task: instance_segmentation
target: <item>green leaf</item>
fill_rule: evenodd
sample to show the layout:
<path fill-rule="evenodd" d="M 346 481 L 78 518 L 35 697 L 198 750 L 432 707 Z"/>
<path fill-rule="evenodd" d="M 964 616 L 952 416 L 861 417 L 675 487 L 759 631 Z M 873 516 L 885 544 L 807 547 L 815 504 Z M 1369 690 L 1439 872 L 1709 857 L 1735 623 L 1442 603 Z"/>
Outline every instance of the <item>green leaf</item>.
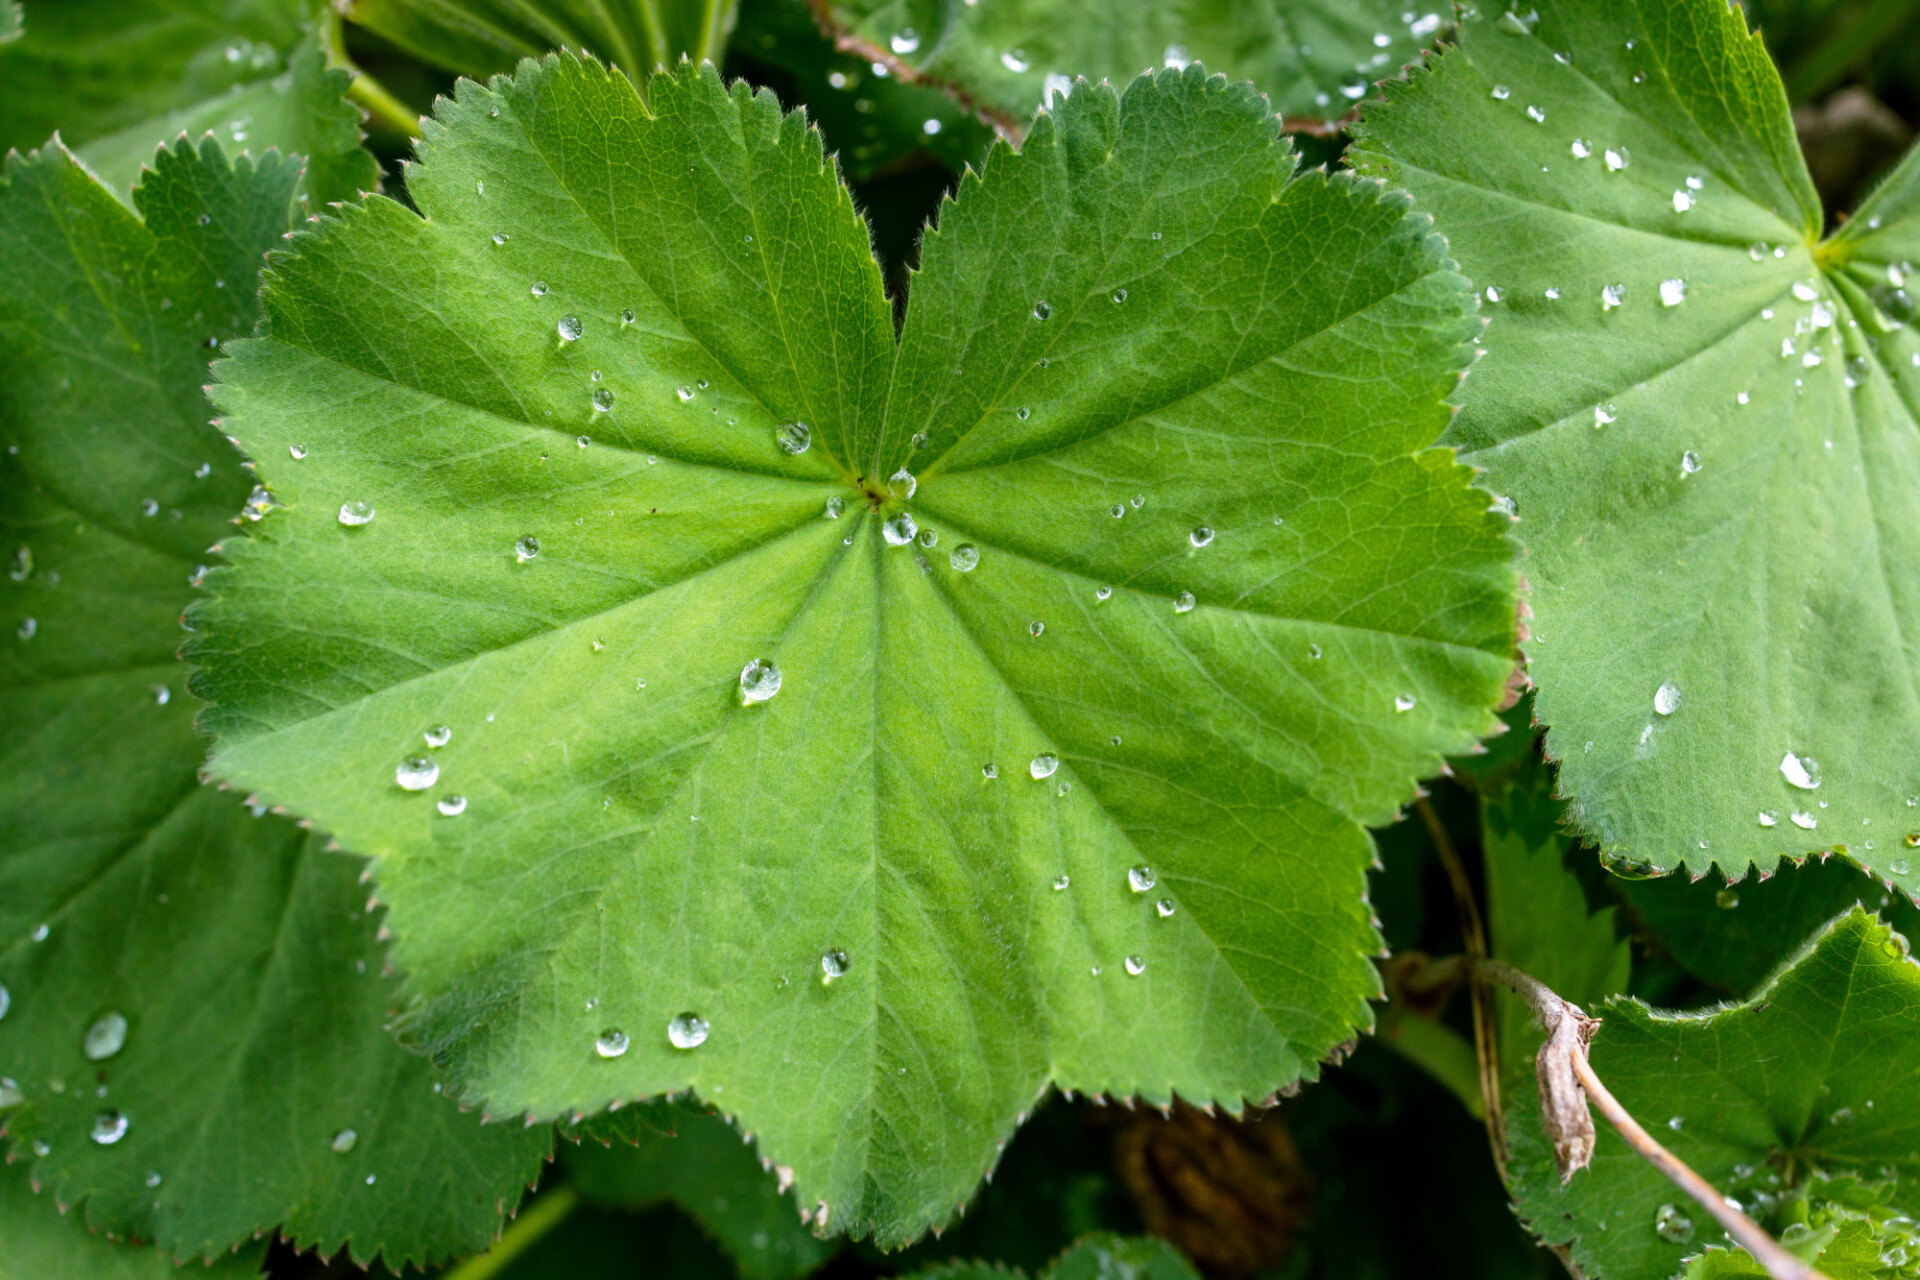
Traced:
<path fill-rule="evenodd" d="M 1568 1001 L 1587 1007 L 1626 989 L 1631 967 L 1631 947 L 1617 937 L 1612 908 L 1590 914 L 1581 885 L 1564 867 L 1568 843 L 1559 830 L 1561 807 L 1551 794 L 1552 770 L 1532 756 L 1507 788 L 1481 795 L 1482 841 L 1492 955 L 1534 976 Z M 1511 992 L 1499 988 L 1495 994 L 1498 1045 L 1503 1076 L 1532 1073 L 1532 1061 L 1542 1037 L 1530 1008 Z"/>
<path fill-rule="evenodd" d="M 1656 944 L 1693 975 L 1731 994 L 1745 994 L 1772 972 L 1814 929 L 1855 903 L 1862 902 L 1908 936 L 1920 936 L 1920 912 L 1903 897 L 1886 892 L 1874 880 L 1840 859 L 1829 859 L 1782 866 L 1777 875 L 1726 886 L 1715 876 L 1693 883 L 1680 874 L 1645 881 L 1616 880 L 1617 890 L 1631 913 Z"/>
<path fill-rule="evenodd" d="M 1622 996 L 1606 1003 L 1590 1057 L 1595 1071 L 1625 1107 L 1689 1166 L 1765 1220 L 1796 1190 L 1818 1200 L 1827 1194 L 1826 1178 L 1898 1176 L 1894 1209 L 1914 1213 L 1920 1165 L 1911 1134 L 1920 1106 L 1920 969 L 1908 958 L 1906 940 L 1857 906 L 1830 923 L 1767 984 L 1742 1004 L 1691 1013 L 1662 1013 Z M 1519 1212 L 1548 1243 L 1567 1244 L 1586 1274 L 1613 1280 L 1664 1280 L 1713 1233 L 1685 1196 L 1603 1125 L 1593 1164 L 1563 1188 L 1530 1096 L 1509 1102 L 1510 1182 Z M 1655 1225 L 1670 1204 L 1664 1233 Z"/>
<path fill-rule="evenodd" d="M 164 151 L 132 195 L 144 222 L 59 149 L 9 159 L 0 192 L 0 348 L 9 374 L 0 390 L 0 521 L 9 561 L 0 663 L 0 719 L 10 726 L 0 761 L 0 932 L 0 1061 L 24 1104 L 7 1119 L 15 1160 L 32 1153 L 32 1176 L 95 1230 L 156 1241 L 172 1257 L 213 1256 L 278 1225 L 298 1244 L 403 1262 L 443 1258 L 484 1244 L 547 1150 L 548 1134 L 483 1128 L 439 1097 L 431 1065 L 400 1050 L 382 1028 L 392 996 L 354 862 L 280 818 L 256 817 L 195 779 L 204 754 L 177 649 L 190 576 L 249 488 L 235 455 L 208 423 L 200 391 L 213 341 L 252 329 L 260 257 L 291 225 L 296 168 L 278 156 L 228 162 L 211 141 Z M 332 1150 L 347 1129 L 357 1136 L 350 1153 Z"/>
<path fill-rule="evenodd" d="M 1186 66 L 1193 59 L 1233 79 L 1252 79 L 1282 115 L 1316 121 L 1346 116 L 1375 80 L 1395 74 L 1451 20 L 1447 7 L 1410 8 L 1397 0 L 1265 0 L 1241 5 L 1189 0 L 1170 3 L 1118 0 L 1092 5 L 1072 0 L 1031 0 L 1017 5 L 959 4 L 944 0 L 823 0 L 820 4 L 844 46 L 893 69 L 894 75 L 948 89 L 1009 131 L 1019 131 L 1052 94 L 1072 92 L 1074 77 L 1125 83 L 1145 69 Z"/>
<path fill-rule="evenodd" d="M 1365 114 L 1355 166 L 1406 183 L 1490 301 L 1486 348 L 1450 437 L 1518 507 L 1535 615 L 1527 656 L 1572 819 L 1619 868 L 1766 869 L 1810 851 L 1840 849 L 1912 894 L 1919 890 L 1920 658 L 1904 638 L 1920 628 L 1912 565 L 1920 554 L 1920 340 L 1893 317 L 1913 311 L 1893 285 L 1920 250 L 1913 161 L 1831 242 L 1816 242 L 1822 214 L 1794 139 L 1785 95 L 1760 43 L 1722 0 L 1656 4 L 1552 0 L 1533 25 L 1518 19 L 1464 21 L 1459 45 Z"/>
<path fill-rule="evenodd" d="M 312 37 L 301 0 L 175 0 L 157 11 L 147 0 L 35 0 L 22 37 L 0 48 L 0 70 L 9 88 L 0 98 L 0 148 L 40 146 L 57 130 L 89 166 L 124 196 L 162 143 L 211 131 L 230 155 L 263 155 L 270 147 L 308 158 L 304 189 L 317 202 L 348 200 L 378 184 L 379 168 L 361 144 L 360 111 L 342 99 L 350 77 L 345 71 L 328 69 Z"/>
<path fill-rule="evenodd" d="M 442 105 L 410 189 L 425 217 L 376 199 L 304 235 L 268 272 L 269 339 L 235 345 L 216 397 L 283 507 L 254 528 L 193 614 L 219 774 L 312 817 L 376 861 L 414 997 L 405 1022 L 492 1110 L 546 1116 L 690 1088 L 739 1119 L 822 1220 L 895 1246 L 950 1215 L 1045 1088 L 1243 1104 L 1298 1078 L 1367 1023 L 1377 944 L 1363 896 L 1369 837 L 1424 774 L 1487 728 L 1511 663 L 1515 579 L 1505 521 L 1432 440 L 1475 324 L 1434 239 L 1378 186 L 1293 170 L 1267 105 L 1196 68 L 1080 95 L 966 184 L 927 242 L 899 349 L 864 227 L 802 120 L 706 69 L 655 78 L 645 106 L 626 78 L 562 55 Z M 770 660 L 784 677 L 777 698 L 743 706 L 743 685 Z M 669 1025 L 685 1013 L 707 1020 L 704 1044 L 677 1048 Z"/>
<path fill-rule="evenodd" d="M 605 1205 L 632 1210 L 670 1201 L 684 1208 L 730 1256 L 743 1280 L 791 1280 L 812 1273 L 839 1249 L 816 1238 L 801 1227 L 796 1205 L 755 1157 L 738 1132 L 722 1118 L 686 1103 L 658 1103 L 617 1113 L 624 1118 L 632 1111 L 648 1112 L 647 1123 L 629 1128 L 614 1140 L 585 1141 L 567 1151 L 566 1164 L 572 1182 L 586 1196 Z"/>
<path fill-rule="evenodd" d="M 1077 1242 L 1041 1273 L 1040 1280 L 1108 1280 L 1117 1276 L 1134 1280 L 1197 1280 L 1197 1274 L 1187 1260 L 1167 1242 L 1148 1237 L 1132 1238 L 1098 1235 Z M 1019 1269 L 988 1262 L 944 1263 L 910 1273 L 910 1280 L 1019 1280 L 1027 1274 Z"/>
<path fill-rule="evenodd" d="M 740 0 L 344 0 L 336 7 L 347 18 L 433 64 L 477 78 L 511 71 L 518 61 L 560 48 L 597 56 L 638 77 L 681 59 L 720 61 L 733 28 Z"/>
<path fill-rule="evenodd" d="M 0 1280 L 177 1280 L 180 1273 L 174 1263 L 157 1250 L 112 1242 L 87 1230 L 79 1215 L 58 1213 L 50 1197 L 34 1195 L 26 1165 L 0 1166 Z M 248 1280 L 259 1275 L 266 1246 L 263 1242 L 222 1258 L 194 1273 L 212 1280 Z"/>

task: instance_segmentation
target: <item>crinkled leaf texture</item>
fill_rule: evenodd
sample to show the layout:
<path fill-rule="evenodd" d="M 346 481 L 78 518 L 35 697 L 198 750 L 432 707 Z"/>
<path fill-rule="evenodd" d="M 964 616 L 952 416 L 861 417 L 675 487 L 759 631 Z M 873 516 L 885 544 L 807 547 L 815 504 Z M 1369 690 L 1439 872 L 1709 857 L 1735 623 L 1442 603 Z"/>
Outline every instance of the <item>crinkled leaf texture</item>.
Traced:
<path fill-rule="evenodd" d="M 1623 1104 L 1689 1166 L 1763 1217 L 1766 1202 L 1819 1175 L 1897 1176 L 1899 1204 L 1913 1215 L 1920 1169 L 1912 1132 L 1920 1107 L 1920 970 L 1909 956 L 1906 940 L 1857 906 L 1831 922 L 1765 985 L 1742 1004 L 1692 1013 L 1661 1013 L 1625 997 L 1607 1002 L 1592 1050 L 1593 1068 Z M 1519 1212 L 1547 1242 L 1568 1245 L 1585 1274 L 1612 1280 L 1666 1280 L 1711 1233 L 1704 1215 L 1604 1124 L 1592 1166 L 1562 1187 L 1531 1093 L 1509 1101 L 1510 1182 Z M 1670 1203 L 1693 1227 L 1657 1232 L 1656 1217 Z"/>
<path fill-rule="evenodd" d="M 980 4 L 965 0 L 805 0 L 835 34 L 861 43 L 872 57 L 896 64 L 906 76 L 945 86 L 1011 128 L 1020 124 L 1054 92 L 1071 92 L 1073 77 L 1124 83 L 1147 68 L 1184 66 L 1197 59 L 1215 70 L 1254 81 L 1283 115 L 1319 120 L 1346 116 L 1374 81 L 1396 73 L 1452 21 L 1450 5 L 1409 6 L 1400 0 L 1265 0 L 1226 4 L 1203 0 L 1154 3 L 1149 0 L 1030 0 L 1017 4 Z"/>
<path fill-rule="evenodd" d="M 1084 1238 L 1072 1246 L 1042 1272 L 1038 1280 L 1194 1280 L 1197 1275 L 1190 1263 L 1169 1242 L 1149 1237 L 1128 1238 L 1101 1234 Z M 984 1262 L 959 1262 L 934 1265 L 912 1273 L 909 1280 L 1022 1280 L 1026 1273 L 1019 1268 Z"/>
<path fill-rule="evenodd" d="M 511 69 L 518 60 L 561 48 L 600 57 L 637 76 L 687 57 L 696 62 L 722 59 L 740 0 L 346 0 L 338 6 L 344 16 L 434 64 L 466 75 L 483 76 Z"/>
<path fill-rule="evenodd" d="M 488 1241 L 547 1151 L 547 1133 L 483 1127 L 439 1096 L 430 1064 L 396 1046 L 382 1024 L 393 999 L 353 861 L 279 817 L 257 816 L 195 778 L 205 751 L 176 651 L 195 567 L 246 497 L 249 483 L 229 445 L 209 425 L 201 389 L 213 342 L 253 328 L 260 258 L 293 221 L 296 166 L 278 156 L 229 162 L 210 141 L 163 151 L 133 195 L 144 222 L 58 148 L 9 159 L 0 191 L 0 347 L 0 530 L 7 558 L 0 658 L 0 930 L 0 1066 L 25 1101 L 5 1117 L 11 1157 L 95 1231 L 155 1241 L 172 1257 L 214 1256 L 277 1226 L 297 1243 L 404 1263 L 467 1253 Z M 112 1053 L 110 1035 L 87 1050 L 90 1028 L 118 1025 L 125 1039 Z M 342 1155 L 332 1145 L 349 1128 L 357 1141 Z"/>
<path fill-rule="evenodd" d="M 1364 901 L 1369 836 L 1441 759 L 1489 728 L 1513 659 L 1515 575 L 1505 521 L 1433 440 L 1478 322 L 1424 223 L 1376 184 L 1294 170 L 1266 103 L 1195 68 L 1077 95 L 1017 152 L 998 150 L 929 234 L 899 347 L 865 229 L 804 121 L 706 69 L 655 77 L 645 105 L 624 77 L 562 55 L 441 105 L 410 187 L 424 217 L 377 199 L 307 232 L 268 271 L 269 338 L 234 346 L 215 396 L 283 506 L 235 543 L 193 616 L 217 774 L 309 815 L 376 860 L 413 994 L 405 1022 L 491 1109 L 543 1116 L 692 1087 L 754 1134 L 820 1224 L 902 1243 L 951 1214 L 1045 1087 L 1241 1104 L 1300 1078 L 1368 1022 L 1378 941 Z M 743 702 L 748 665 L 769 660 L 784 679 L 771 701 Z M 697 1048 L 669 1029 L 684 1014 L 711 1028 Z"/>
<path fill-rule="evenodd" d="M 179 1280 L 181 1273 L 171 1259 L 155 1249 L 113 1242 L 90 1232 L 79 1214 L 59 1214 L 47 1198 L 34 1195 L 26 1164 L 0 1166 L 0 1280 Z M 259 1275 L 267 1244 L 260 1241 L 191 1273 L 209 1280 L 248 1280 Z"/>
<path fill-rule="evenodd" d="M 303 190 L 318 202 L 345 200 L 378 184 L 378 166 L 361 145 L 360 112 L 343 99 L 348 73 L 327 68 L 307 22 L 305 0 L 176 0 L 159 7 L 147 0 L 33 0 L 22 37 L 0 48 L 0 70 L 8 89 L 0 98 L 0 148 L 39 146 L 57 130 L 93 170 L 125 196 L 162 143 L 210 132 L 230 154 L 260 155 L 272 148 L 307 158 Z"/>
<path fill-rule="evenodd" d="M 587 1123 L 580 1144 L 565 1151 L 569 1183 L 598 1203 L 633 1211 L 668 1201 L 683 1207 L 734 1262 L 742 1280 L 795 1280 L 816 1270 L 839 1249 L 805 1231 L 783 1189 L 728 1122 L 696 1105 L 675 1101 L 644 1104 Z"/>
<path fill-rule="evenodd" d="M 1920 822 L 1920 604 L 1920 350 L 1903 263 L 1920 258 L 1920 180 L 1913 156 L 1836 238 L 1820 243 L 1821 210 L 1794 138 L 1786 97 L 1761 44 L 1724 0 L 1545 0 L 1536 22 L 1464 20 L 1460 44 L 1366 112 L 1354 165 L 1407 185 L 1491 303 L 1487 345 L 1449 439 L 1519 506 L 1535 615 L 1527 656 L 1572 819 L 1616 863 L 1741 874 L 1816 850 L 1841 849 L 1911 895 L 1920 890 L 1920 860 L 1906 843 Z"/>

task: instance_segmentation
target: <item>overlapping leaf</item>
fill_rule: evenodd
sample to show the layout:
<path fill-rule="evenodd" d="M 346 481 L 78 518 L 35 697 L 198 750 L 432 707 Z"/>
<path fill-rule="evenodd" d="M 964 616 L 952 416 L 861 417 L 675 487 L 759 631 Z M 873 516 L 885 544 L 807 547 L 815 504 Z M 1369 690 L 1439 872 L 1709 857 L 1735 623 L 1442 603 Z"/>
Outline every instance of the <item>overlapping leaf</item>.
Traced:
<path fill-rule="evenodd" d="M 361 147 L 360 114 L 341 98 L 349 80 L 345 72 L 327 69 L 306 19 L 304 0 L 177 0 L 158 9 L 145 0 L 34 0 L 20 38 L 0 47 L 0 69 L 8 88 L 0 97 L 0 148 L 40 146 L 55 132 L 120 193 L 128 193 L 159 145 L 185 133 L 196 139 L 210 130 L 230 154 L 261 154 L 272 147 L 307 158 L 303 188 L 318 202 L 348 199 L 378 183 L 377 165 Z"/>
<path fill-rule="evenodd" d="M 1461 44 L 1367 112 L 1355 165 L 1405 183 L 1436 219 L 1495 317 L 1451 438 L 1518 506 L 1536 617 L 1527 653 L 1573 820 L 1615 861 L 1644 868 L 1772 868 L 1781 858 L 1837 847 L 1913 894 L 1920 886 L 1920 662 L 1907 638 L 1919 630 L 1920 352 L 1904 264 L 1920 257 L 1914 159 L 1832 240 L 1817 240 L 1822 214 L 1798 152 L 1780 82 L 1759 41 L 1722 1 L 1551 0 L 1533 17 L 1484 15 L 1462 23 Z"/>
<path fill-rule="evenodd" d="M 1190 1263 L 1166 1242 L 1148 1237 L 1129 1238 L 1100 1235 L 1087 1238 L 1066 1251 L 1041 1274 L 1039 1280 L 1167 1280 L 1192 1280 L 1197 1275 Z M 911 1273 L 912 1280 L 1021 1280 L 1025 1272 L 993 1263 L 972 1262 L 940 1264 Z"/>
<path fill-rule="evenodd" d="M 174 1263 L 157 1250 L 113 1242 L 90 1233 L 78 1215 L 60 1215 L 46 1197 L 33 1194 L 26 1165 L 0 1166 L 0 1280 L 176 1280 L 180 1273 Z M 248 1280 L 259 1275 L 265 1245 L 259 1243 L 195 1272 L 212 1280 Z"/>
<path fill-rule="evenodd" d="M 1264 0 L 1242 4 L 1109 0 L 1097 5 L 1059 0 L 997 5 L 951 0 L 780 0 L 812 9 L 838 37 L 911 78 L 946 87 L 1013 130 L 1053 93 L 1070 91 L 1075 77 L 1124 83 L 1145 69 L 1183 66 L 1193 59 L 1236 78 L 1250 78 L 1284 115 L 1323 120 L 1345 116 L 1375 81 L 1396 73 L 1452 21 L 1450 8 L 1373 0 Z"/>
<path fill-rule="evenodd" d="M 17 1107 L 5 1117 L 13 1158 L 93 1230 L 156 1241 L 172 1256 L 212 1256 L 279 1225 L 298 1243 L 403 1261 L 445 1257 L 484 1244 L 539 1164 L 547 1135 L 482 1127 L 441 1097 L 429 1064 L 400 1050 L 381 1027 L 391 996 L 354 863 L 278 817 L 259 817 L 195 780 L 204 752 L 176 650 L 196 564 L 244 501 L 249 484 L 228 444 L 209 427 L 201 389 L 214 342 L 253 327 L 258 263 L 292 222 L 296 166 L 278 157 L 230 163 L 209 143 L 166 151 L 133 195 L 144 223 L 61 150 L 10 159 L 0 191 L 0 347 L 9 374 L 0 387 L 0 521 L 10 573 L 1 585 L 0 716 L 8 726 L 0 772 L 0 1066 Z"/>
<path fill-rule="evenodd" d="M 682 58 L 720 62 L 735 21 L 739 0 L 348 0 L 337 7 L 348 19 L 383 36 L 430 63 L 478 78 L 511 70 L 519 60 L 561 48 L 599 56 L 637 77 Z"/>
<path fill-rule="evenodd" d="M 194 612 L 219 774 L 312 816 L 376 860 L 415 997 L 407 1024 L 492 1109 L 546 1115 L 692 1087 L 751 1131 L 823 1225 L 901 1242 L 950 1214 L 1045 1087 L 1241 1103 L 1299 1077 L 1366 1022 L 1376 940 L 1363 899 L 1368 837 L 1423 773 L 1487 728 L 1511 663 L 1514 577 L 1505 524 L 1432 440 L 1476 322 L 1422 223 L 1372 184 L 1294 174 L 1267 104 L 1195 68 L 1079 95 L 966 185 L 929 239 L 898 349 L 865 229 L 803 122 L 705 70 L 655 78 L 645 104 L 625 78 L 562 56 L 444 104 L 410 188 L 425 218 L 384 200 L 344 210 L 268 272 L 269 339 L 236 346 L 216 396 L 278 500 Z M 747 685 L 766 661 L 783 674 L 777 697 L 742 705 Z"/>
<path fill-rule="evenodd" d="M 1771 981 L 1741 1005 L 1695 1013 L 1660 1013 L 1625 997 L 1608 1001 L 1592 1051 L 1592 1066 L 1619 1100 L 1687 1164 L 1766 1221 L 1802 1191 L 1815 1200 L 1825 1197 L 1821 1179 L 1894 1179 L 1891 1205 L 1912 1216 L 1920 1170 L 1913 1134 L 1920 1107 L 1920 970 L 1908 956 L 1906 940 L 1858 907 L 1835 919 Z M 1513 1099 L 1508 1109 L 1513 1155 L 1509 1177 L 1520 1213 L 1547 1242 L 1568 1245 L 1585 1274 L 1610 1280 L 1664 1280 L 1719 1232 L 1663 1176 L 1603 1125 L 1592 1166 L 1563 1187 L 1530 1100 Z"/>

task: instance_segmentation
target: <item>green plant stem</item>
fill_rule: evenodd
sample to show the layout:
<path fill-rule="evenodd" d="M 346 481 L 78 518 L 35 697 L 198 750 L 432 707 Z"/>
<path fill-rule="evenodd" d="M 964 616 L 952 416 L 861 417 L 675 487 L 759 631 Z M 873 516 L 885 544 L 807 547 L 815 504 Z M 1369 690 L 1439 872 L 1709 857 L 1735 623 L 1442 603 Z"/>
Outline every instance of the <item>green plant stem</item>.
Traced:
<path fill-rule="evenodd" d="M 342 18 L 335 9 L 328 7 L 322 10 L 319 33 L 328 66 L 346 70 L 352 77 L 346 96 L 368 114 L 370 123 L 376 127 L 411 138 L 420 138 L 419 115 L 353 62 L 346 49 Z"/>
<path fill-rule="evenodd" d="M 444 1275 L 443 1280 L 485 1280 L 496 1275 L 514 1259 L 566 1219 L 578 1206 L 581 1198 L 573 1188 L 563 1185 L 541 1197 L 517 1217 L 491 1248 L 468 1259 Z"/>
<path fill-rule="evenodd" d="M 1390 1004 L 1382 1018 L 1379 1036 L 1382 1043 L 1425 1072 L 1455 1095 L 1475 1121 L 1485 1121 L 1485 1110 L 1479 1082 L 1478 1059 L 1472 1044 L 1463 1036 L 1446 1025 Z"/>

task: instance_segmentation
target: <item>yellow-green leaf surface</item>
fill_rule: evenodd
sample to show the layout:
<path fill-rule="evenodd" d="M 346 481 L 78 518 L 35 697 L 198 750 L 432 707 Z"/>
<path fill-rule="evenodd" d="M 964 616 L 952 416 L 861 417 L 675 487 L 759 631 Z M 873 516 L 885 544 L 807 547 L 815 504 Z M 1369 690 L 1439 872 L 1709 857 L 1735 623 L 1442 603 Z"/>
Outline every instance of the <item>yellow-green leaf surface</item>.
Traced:
<path fill-rule="evenodd" d="M 1858 906 L 1825 925 L 1772 979 L 1740 1005 L 1669 1014 L 1621 996 L 1588 1010 L 1604 1020 L 1592 1046 L 1592 1067 L 1624 1106 L 1682 1160 L 1790 1243 L 1807 1242 L 1812 1216 L 1836 1224 L 1844 1218 L 1912 1217 L 1920 1168 L 1914 1138 L 1920 1102 L 1920 974 L 1903 937 Z M 1665 1280 L 1680 1270 L 1683 1258 L 1720 1237 L 1709 1218 L 1603 1123 L 1592 1165 L 1562 1185 L 1530 1091 L 1509 1100 L 1510 1182 L 1519 1214 L 1548 1242 L 1567 1245 L 1584 1274 L 1600 1280 Z"/>
<path fill-rule="evenodd" d="M 1461 43 L 1367 112 L 1355 165 L 1404 183 L 1443 231 L 1494 317 L 1451 439 L 1519 509 L 1535 618 L 1527 655 L 1572 818 L 1618 866 L 1770 871 L 1781 858 L 1838 847 L 1912 894 L 1920 889 L 1920 809 L 1920 576 L 1919 346 L 1905 264 L 1920 256 L 1920 205 L 1913 157 L 1832 241 L 1818 240 L 1822 214 L 1795 141 L 1785 96 L 1760 41 L 1722 0 L 1549 0 L 1533 20 L 1485 15 L 1462 24 Z"/>
<path fill-rule="evenodd" d="M 773 100 L 689 67 L 637 92 L 625 77 L 562 55 L 442 104 L 410 183 L 421 214 L 377 199 L 306 232 L 267 272 L 268 337 L 232 347 L 215 399 L 281 506 L 249 530 L 192 614 L 217 774 L 312 818 L 375 862 L 413 994 L 404 1023 L 491 1110 L 545 1116 L 688 1088 L 739 1120 L 821 1224 L 901 1243 L 950 1215 L 1045 1088 L 1242 1104 L 1297 1079 L 1367 1024 L 1377 940 L 1364 899 L 1368 836 L 1442 759 L 1488 729 L 1513 659 L 1515 574 L 1506 524 L 1434 439 L 1478 322 L 1424 223 L 1376 184 L 1295 172 L 1271 111 L 1255 93 L 1192 69 L 1079 93 L 944 205 L 897 342 L 866 233 L 812 131 Z"/>
<path fill-rule="evenodd" d="M 210 426 L 201 389 L 215 342 L 253 328 L 260 259 L 295 220 L 296 165 L 278 156 L 229 162 L 212 141 L 162 152 L 126 207 L 61 149 L 9 158 L 0 187 L 0 445 L 0 530 L 7 572 L 0 589 L 0 983 L 0 1090 L 9 1155 L 86 1229 L 154 1242 L 171 1258 L 213 1257 L 278 1226 L 299 1245 L 419 1262 L 474 1250 L 489 1240 L 548 1150 L 547 1133 L 481 1125 L 440 1096 L 431 1064 L 400 1049 L 382 1027 L 394 995 L 354 859 L 322 849 L 323 840 L 197 783 L 205 750 L 177 650 L 192 578 L 247 496 L 250 483 L 230 445 Z"/>
<path fill-rule="evenodd" d="M 56 133 L 124 197 L 161 144 L 211 132 L 229 154 L 262 154 L 272 148 L 303 157 L 307 167 L 302 189 L 319 202 L 348 199 L 378 183 L 378 167 L 361 145 L 360 111 L 342 99 L 349 76 L 327 68 L 313 38 L 304 0 L 175 0 L 160 6 L 145 0 L 31 0 L 21 37 L 0 46 L 0 71 L 7 88 L 0 96 L 0 148 L 38 147 Z"/>

